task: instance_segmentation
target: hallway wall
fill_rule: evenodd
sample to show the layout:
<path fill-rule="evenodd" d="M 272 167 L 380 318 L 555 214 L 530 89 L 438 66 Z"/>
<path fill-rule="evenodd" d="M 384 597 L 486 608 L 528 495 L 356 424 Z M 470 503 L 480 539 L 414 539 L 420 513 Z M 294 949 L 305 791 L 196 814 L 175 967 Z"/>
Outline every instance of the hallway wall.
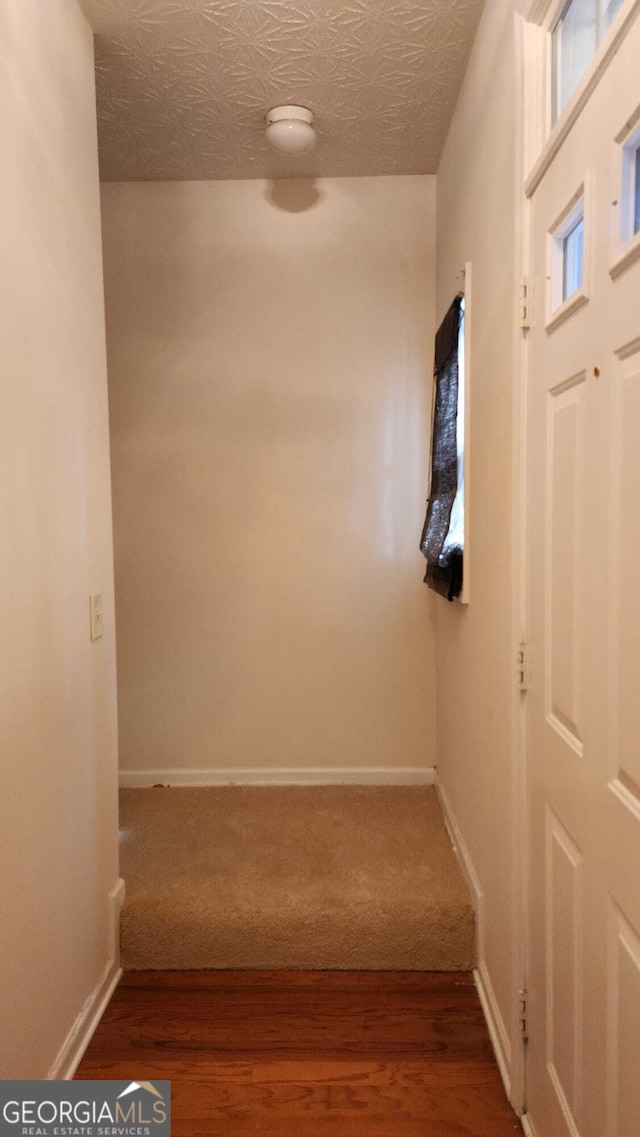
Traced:
<path fill-rule="evenodd" d="M 189 779 L 191 771 L 287 770 L 422 769 L 434 765 L 434 681 L 433 602 L 422 582 L 424 563 L 418 551 L 426 487 L 433 338 L 435 178 L 385 177 L 313 181 L 108 184 L 102 187 L 115 525 L 121 767 L 131 781 Z"/>
<path fill-rule="evenodd" d="M 117 881 L 117 765 L 115 655 L 106 368 L 92 34 L 74 0 L 4 0 L 0 8 L 0 262 L 0 327 L 2 390 L 0 425 L 0 487 L 2 526 L 0 573 L 2 788 L 0 796 L 0 1008 L 0 1077 L 37 1078 L 64 1071 L 72 1050 L 63 1047 L 80 1011 L 94 1009 L 117 969 L 108 895 Z M 104 592 L 104 639 L 90 643 L 89 593 Z"/>
<path fill-rule="evenodd" d="M 516 650 L 513 645 L 512 518 L 513 406 L 514 343 L 517 290 L 515 274 L 516 96 L 514 11 L 512 0 L 498 0 L 486 5 L 438 172 L 437 185 L 437 310 L 441 319 L 460 285 L 456 276 L 468 260 L 472 266 L 472 294 L 469 312 L 470 386 L 470 550 L 464 555 L 470 568 L 470 605 L 437 603 L 437 745 L 439 778 L 466 848 L 480 899 L 480 969 L 497 1023 L 506 1067 L 510 1062 L 518 983 L 514 967 L 513 914 L 514 893 L 512 756 Z"/>

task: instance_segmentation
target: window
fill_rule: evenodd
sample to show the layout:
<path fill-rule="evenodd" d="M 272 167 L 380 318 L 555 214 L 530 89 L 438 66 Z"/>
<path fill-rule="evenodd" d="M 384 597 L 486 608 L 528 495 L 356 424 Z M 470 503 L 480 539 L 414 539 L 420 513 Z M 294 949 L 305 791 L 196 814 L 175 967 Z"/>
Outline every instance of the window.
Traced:
<path fill-rule="evenodd" d="M 585 188 L 584 184 L 570 201 L 550 231 L 549 291 L 547 317 L 547 326 L 554 325 L 586 298 L 585 282 L 586 270 L 585 249 L 586 245 Z"/>
<path fill-rule="evenodd" d="M 552 33 L 553 55 L 553 122 L 557 120 L 573 94 L 624 0 L 570 0 L 562 12 L 561 16 Z"/>
<path fill-rule="evenodd" d="M 623 245 L 637 234 L 640 230 L 640 125 L 636 127 L 624 141 L 622 147 L 621 226 L 621 241 Z"/>
<path fill-rule="evenodd" d="M 449 601 L 461 597 L 463 581 L 463 558 L 465 539 L 464 494 L 465 416 L 464 410 L 465 390 L 465 297 L 461 292 L 452 303 L 436 335 L 434 382 L 434 406 L 431 449 L 431 479 L 426 517 L 421 537 L 420 548 L 427 561 L 426 584 Z"/>
<path fill-rule="evenodd" d="M 610 273 L 614 280 L 640 258 L 640 105 L 626 119 L 624 125 L 615 138 L 613 184 L 619 187 L 612 204 L 612 233 Z"/>
<path fill-rule="evenodd" d="M 458 389 L 456 431 L 457 475 L 456 493 L 451 511 L 449 527 L 443 547 L 443 557 L 447 557 L 448 553 L 455 549 L 464 552 L 464 463 L 465 441 L 465 299 L 463 295 L 460 299 L 460 314 L 457 350 L 458 372 Z"/>
<path fill-rule="evenodd" d="M 572 227 L 562 239 L 562 301 L 565 301 L 581 288 L 583 279 L 584 241 L 584 217 L 581 213 L 573 223 Z"/>

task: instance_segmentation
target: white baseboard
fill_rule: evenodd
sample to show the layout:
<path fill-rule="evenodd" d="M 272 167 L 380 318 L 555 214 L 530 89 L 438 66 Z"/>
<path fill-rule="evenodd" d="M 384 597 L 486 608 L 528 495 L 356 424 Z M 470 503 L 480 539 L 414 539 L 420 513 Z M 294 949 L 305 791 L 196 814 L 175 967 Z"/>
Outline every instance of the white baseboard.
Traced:
<path fill-rule="evenodd" d="M 485 914 L 484 893 L 467 847 L 452 810 L 450 802 L 436 772 L 435 783 L 449 834 L 464 877 L 470 891 L 476 914 L 476 936 L 477 966 L 474 972 L 474 977 L 498 1065 L 508 1098 L 511 1099 L 511 1046 L 507 1030 L 495 996 L 485 959 Z"/>
<path fill-rule="evenodd" d="M 511 1100 L 511 1078 L 510 1074 L 511 1060 L 511 1048 L 503 1018 L 500 1012 L 484 959 L 474 971 L 474 979 L 484 1014 L 497 1063 L 508 1099 Z"/>
<path fill-rule="evenodd" d="M 523 1114 L 520 1119 L 525 1137 L 536 1137 L 536 1133 L 532 1124 L 527 1114 Z"/>
<path fill-rule="evenodd" d="M 295 769 L 289 768 L 217 770 L 213 769 L 171 769 L 147 771 L 139 770 L 123 770 L 120 774 L 120 787 L 125 788 L 139 788 L 159 785 L 181 787 L 208 787 L 238 785 L 242 786 L 331 785 L 434 785 L 435 770 L 431 768 L 397 768 L 373 767 L 369 768 L 335 768 Z"/>
<path fill-rule="evenodd" d="M 124 880 L 120 877 L 109 893 L 108 898 L 109 939 L 110 953 L 103 972 L 76 1018 L 48 1074 L 49 1080 L 72 1080 L 88 1045 L 121 976 L 119 936 L 120 930 L 120 912 L 124 901 L 125 887 Z"/>
<path fill-rule="evenodd" d="M 452 811 L 449 799 L 436 771 L 434 781 L 451 841 L 474 904 L 476 915 L 476 955 L 478 960 L 482 960 L 484 953 L 484 894 L 476 871 L 456 820 Z"/>

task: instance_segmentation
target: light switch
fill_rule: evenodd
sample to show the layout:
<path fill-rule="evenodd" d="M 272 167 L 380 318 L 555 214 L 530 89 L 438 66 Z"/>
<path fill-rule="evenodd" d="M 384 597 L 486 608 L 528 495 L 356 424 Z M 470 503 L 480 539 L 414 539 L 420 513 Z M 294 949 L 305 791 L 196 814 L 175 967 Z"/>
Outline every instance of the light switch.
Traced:
<path fill-rule="evenodd" d="M 103 636 L 103 598 L 102 593 L 90 594 L 90 636 L 92 641 L 96 641 Z"/>

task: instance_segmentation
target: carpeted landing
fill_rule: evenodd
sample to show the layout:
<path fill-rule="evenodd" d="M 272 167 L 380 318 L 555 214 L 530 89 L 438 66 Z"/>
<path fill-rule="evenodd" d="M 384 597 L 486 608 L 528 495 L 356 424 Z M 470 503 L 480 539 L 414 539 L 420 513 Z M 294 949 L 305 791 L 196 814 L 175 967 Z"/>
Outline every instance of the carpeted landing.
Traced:
<path fill-rule="evenodd" d="M 433 787 L 319 786 L 315 787 L 154 788 L 121 790 L 121 869 L 127 893 L 122 922 L 122 961 L 125 969 L 244 969 L 468 970 L 474 966 L 474 914 L 447 832 Z"/>

